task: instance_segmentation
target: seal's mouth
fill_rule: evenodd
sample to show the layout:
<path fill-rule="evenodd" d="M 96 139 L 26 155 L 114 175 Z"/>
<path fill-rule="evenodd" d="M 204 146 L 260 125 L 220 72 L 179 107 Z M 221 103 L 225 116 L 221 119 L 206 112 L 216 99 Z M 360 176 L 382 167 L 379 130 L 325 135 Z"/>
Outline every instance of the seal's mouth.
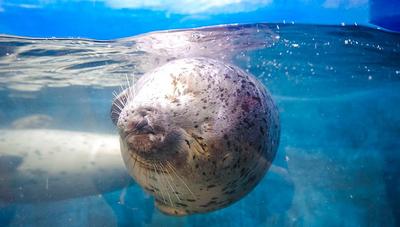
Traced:
<path fill-rule="evenodd" d="M 158 143 L 162 142 L 161 137 L 162 139 L 162 134 L 157 134 L 153 131 L 144 132 L 142 131 L 130 131 L 132 132 L 124 133 L 123 137 L 126 142 L 127 142 L 129 149 L 139 154 L 144 153 L 150 153 L 156 148 Z"/>
<path fill-rule="evenodd" d="M 126 142 L 130 152 L 140 156 L 144 159 L 153 159 L 158 158 L 156 154 L 162 145 L 165 137 L 164 135 L 164 131 L 161 127 L 156 124 L 152 124 L 152 122 L 147 118 L 145 117 L 137 121 L 133 121 L 128 124 L 124 129 L 120 130 L 120 134 L 122 139 Z"/>

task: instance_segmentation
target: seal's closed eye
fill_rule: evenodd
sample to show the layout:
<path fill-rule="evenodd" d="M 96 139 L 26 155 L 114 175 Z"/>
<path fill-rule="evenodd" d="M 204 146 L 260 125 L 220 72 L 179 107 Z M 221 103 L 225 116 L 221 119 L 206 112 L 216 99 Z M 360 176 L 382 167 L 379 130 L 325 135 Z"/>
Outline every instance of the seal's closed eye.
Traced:
<path fill-rule="evenodd" d="M 130 95 L 129 90 L 131 88 L 127 88 L 117 96 L 116 97 L 113 101 L 110 112 L 110 114 L 112 121 L 114 124 L 115 125 L 117 124 L 119 117 L 120 114 L 128 99 L 129 93 Z"/>

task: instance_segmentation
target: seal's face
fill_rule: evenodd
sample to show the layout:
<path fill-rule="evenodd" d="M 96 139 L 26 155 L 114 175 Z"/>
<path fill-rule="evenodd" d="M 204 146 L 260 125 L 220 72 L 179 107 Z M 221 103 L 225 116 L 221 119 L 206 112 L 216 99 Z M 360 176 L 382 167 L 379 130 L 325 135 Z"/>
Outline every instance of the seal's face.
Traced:
<path fill-rule="evenodd" d="M 117 125 L 119 129 L 122 140 L 126 142 L 130 152 L 134 153 L 149 161 L 155 159 L 162 160 L 165 155 L 161 152 L 162 148 L 166 146 L 170 133 L 167 126 L 163 122 L 163 114 L 153 107 L 128 108 L 130 107 L 124 109 L 119 120 Z"/>
<path fill-rule="evenodd" d="M 262 85 L 250 75 L 235 67 L 210 59 L 197 58 L 175 60 L 141 77 L 134 86 L 121 93 L 114 101 L 111 114 L 112 119 L 119 129 L 122 156 L 130 174 L 144 189 L 154 195 L 157 207 L 163 212 L 174 215 L 180 215 L 210 211 L 229 205 L 245 195 L 261 180 L 271 163 L 276 153 L 279 137 L 279 122 L 277 110 L 271 98 Z"/>
<path fill-rule="evenodd" d="M 173 123 L 167 110 L 161 108 L 156 105 L 152 106 L 146 105 L 147 106 L 140 105 L 140 101 L 135 103 L 128 103 L 122 111 L 119 117 L 117 124 L 120 133 L 121 143 L 123 150 L 128 156 L 129 159 L 126 165 L 133 165 L 132 162 L 137 162 L 138 167 L 154 171 L 154 165 L 169 162 L 176 167 L 187 154 L 186 149 L 181 149 L 180 144 L 183 136 L 180 133 L 179 126 Z"/>

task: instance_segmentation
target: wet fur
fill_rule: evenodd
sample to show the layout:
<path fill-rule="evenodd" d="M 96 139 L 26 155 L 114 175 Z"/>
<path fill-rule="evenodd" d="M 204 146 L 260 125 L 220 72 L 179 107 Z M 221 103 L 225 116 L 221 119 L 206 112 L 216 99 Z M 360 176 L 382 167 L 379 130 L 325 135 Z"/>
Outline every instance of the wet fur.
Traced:
<path fill-rule="evenodd" d="M 157 207 L 163 212 L 173 215 L 182 215 L 212 211 L 229 205 L 241 198 L 255 187 L 265 174 L 275 156 L 278 145 L 280 131 L 278 111 L 271 97 L 262 84 L 249 74 L 234 66 L 221 62 L 205 58 L 193 58 L 173 61 L 143 76 L 137 84 L 127 89 L 116 97 L 112 110 L 112 116 L 120 131 L 120 142 L 123 159 L 132 177 L 147 191 L 154 195 Z M 137 112 L 147 108 L 157 110 L 144 115 L 154 135 L 160 136 L 164 140 L 156 140 L 145 146 L 132 144 L 125 133 L 132 124 L 142 119 Z M 141 135 L 135 136 L 131 140 L 150 140 L 150 133 L 147 138 Z M 158 126 L 162 131 L 153 130 Z"/>

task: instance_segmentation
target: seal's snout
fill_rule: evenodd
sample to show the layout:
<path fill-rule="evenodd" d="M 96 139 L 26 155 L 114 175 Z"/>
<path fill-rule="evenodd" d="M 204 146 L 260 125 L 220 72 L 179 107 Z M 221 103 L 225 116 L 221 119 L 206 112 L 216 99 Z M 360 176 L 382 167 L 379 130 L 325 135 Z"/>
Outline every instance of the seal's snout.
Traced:
<path fill-rule="evenodd" d="M 145 134 L 155 134 L 155 131 L 152 125 L 152 118 L 151 114 L 152 112 L 153 111 L 148 108 L 142 108 L 137 110 L 133 110 L 129 112 L 124 113 L 121 120 L 118 124 L 118 125 L 122 131 L 126 134 L 140 135 Z"/>
<path fill-rule="evenodd" d="M 135 153 L 145 159 L 151 159 L 155 154 L 158 146 L 163 143 L 164 139 L 164 128 L 159 124 L 157 115 L 158 113 L 155 109 L 148 107 L 141 107 L 139 108 L 126 108 L 121 114 L 120 118 L 118 122 L 118 126 L 120 130 L 121 135 L 130 151 L 131 152 Z"/>
<path fill-rule="evenodd" d="M 154 130 L 152 126 L 150 125 L 149 120 L 145 117 L 142 118 L 135 121 L 130 122 L 125 130 L 125 133 L 130 133 L 138 135 L 143 134 L 154 134 Z"/>

